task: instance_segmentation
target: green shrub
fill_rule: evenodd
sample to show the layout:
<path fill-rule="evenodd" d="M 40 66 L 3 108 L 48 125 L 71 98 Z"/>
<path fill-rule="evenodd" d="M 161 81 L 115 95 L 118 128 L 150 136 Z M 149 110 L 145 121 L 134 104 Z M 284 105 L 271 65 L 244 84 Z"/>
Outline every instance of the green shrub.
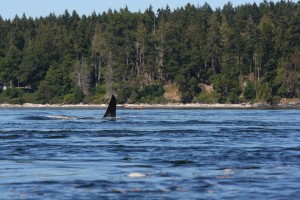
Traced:
<path fill-rule="evenodd" d="M 24 93 L 22 97 L 22 98 L 24 101 L 24 103 L 37 103 L 37 100 L 38 98 L 36 93 Z"/>
<path fill-rule="evenodd" d="M 100 84 L 96 86 L 95 89 L 95 94 L 105 95 L 106 93 L 106 89 L 107 91 L 106 85 L 102 85 Z"/>
<path fill-rule="evenodd" d="M 220 99 L 221 95 L 215 91 L 211 91 L 213 92 L 202 92 L 195 97 L 193 102 L 198 103 L 211 104 L 218 103 L 219 99 Z"/>
<path fill-rule="evenodd" d="M 36 92 L 38 97 L 38 101 L 41 103 L 47 103 L 53 98 L 54 94 L 54 92 L 52 88 L 47 81 L 41 81 L 38 87 L 38 90 Z"/>
<path fill-rule="evenodd" d="M 14 98 L 7 101 L 9 102 L 7 103 L 12 104 L 20 104 L 21 105 L 25 103 L 23 99 L 21 98 Z"/>
<path fill-rule="evenodd" d="M 84 97 L 84 95 L 81 89 L 77 87 L 75 87 L 72 91 L 74 95 L 75 101 L 75 103 L 79 103 L 83 101 Z"/>
<path fill-rule="evenodd" d="M 55 96 L 48 102 L 51 104 L 60 104 L 64 102 L 64 96 Z"/>
<path fill-rule="evenodd" d="M 132 94 L 133 89 L 132 88 L 131 86 L 126 84 L 127 83 L 115 84 L 117 99 L 117 103 L 122 103 L 120 104 L 124 103 L 128 102 L 128 101 L 130 98 Z"/>
<path fill-rule="evenodd" d="M 68 93 L 70 94 L 66 94 L 64 97 L 64 103 L 69 104 L 74 104 L 75 102 L 75 98 L 73 93 Z"/>
<path fill-rule="evenodd" d="M 73 88 L 72 93 L 66 94 L 64 97 L 64 103 L 71 104 L 77 104 L 82 102 L 84 98 L 84 95 L 80 88 L 76 87 L 77 88 Z"/>
<path fill-rule="evenodd" d="M 248 100 L 252 100 L 256 98 L 256 92 L 254 83 L 250 81 L 248 81 L 243 93 L 245 99 Z"/>
<path fill-rule="evenodd" d="M 157 103 L 157 102 L 162 100 L 163 99 L 164 89 L 161 85 L 157 85 L 153 84 L 152 85 L 148 85 L 142 90 L 138 96 L 140 96 L 141 100 L 141 102 L 146 103 Z"/>
<path fill-rule="evenodd" d="M 0 103 L 7 103 L 10 98 L 6 96 L 4 92 L 0 94 Z"/>
<path fill-rule="evenodd" d="M 6 96 L 8 96 L 10 98 L 15 98 L 22 97 L 23 93 L 24 95 L 24 90 L 20 88 L 7 88 L 9 89 L 5 90 L 5 92 L 4 92 Z"/>
<path fill-rule="evenodd" d="M 133 90 L 130 96 L 130 103 L 138 103 L 140 99 L 140 96 L 138 92 L 134 91 Z"/>
<path fill-rule="evenodd" d="M 229 103 L 240 103 L 240 98 L 239 98 L 242 91 L 241 90 L 239 87 L 236 87 L 232 89 L 229 94 L 227 100 Z"/>
<path fill-rule="evenodd" d="M 96 94 L 91 96 L 86 97 L 86 101 L 90 103 L 95 104 L 107 103 L 107 98 L 106 100 L 105 95 Z"/>
<path fill-rule="evenodd" d="M 279 103 L 281 99 L 279 96 L 272 96 L 274 97 L 270 97 L 266 100 L 268 104 L 273 105 L 275 105 Z"/>

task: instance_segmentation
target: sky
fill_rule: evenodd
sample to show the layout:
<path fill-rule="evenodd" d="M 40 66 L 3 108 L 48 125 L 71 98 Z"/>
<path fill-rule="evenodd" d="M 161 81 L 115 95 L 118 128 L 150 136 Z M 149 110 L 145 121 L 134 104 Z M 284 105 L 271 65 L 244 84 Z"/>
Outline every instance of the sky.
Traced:
<path fill-rule="evenodd" d="M 188 3 L 201 6 L 206 2 L 214 9 L 218 7 L 223 7 L 223 5 L 229 2 L 229 0 L 163 0 L 0 0 L 0 16 L 5 19 L 13 19 L 17 15 L 21 18 L 25 12 L 26 17 L 33 17 L 33 18 L 42 16 L 43 17 L 47 16 L 51 13 L 58 15 L 63 14 L 65 10 L 68 10 L 71 14 L 74 9 L 80 15 L 90 15 L 94 11 L 97 13 L 101 13 L 109 9 L 116 10 L 120 10 L 120 8 L 125 8 L 126 4 L 130 12 L 145 11 L 151 4 L 155 12 L 158 8 L 166 7 L 167 4 L 173 10 L 179 7 L 184 6 Z M 252 3 L 256 2 L 258 4 L 263 1 L 257 0 L 230 0 L 234 7 L 235 6 L 247 3 Z M 276 3 L 276 0 L 272 1 Z"/>

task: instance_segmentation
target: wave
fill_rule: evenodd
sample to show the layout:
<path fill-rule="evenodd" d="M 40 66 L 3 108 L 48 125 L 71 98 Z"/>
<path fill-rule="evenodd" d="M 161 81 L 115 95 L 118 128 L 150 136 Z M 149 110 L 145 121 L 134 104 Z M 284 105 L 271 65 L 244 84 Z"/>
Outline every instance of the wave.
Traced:
<path fill-rule="evenodd" d="M 95 120 L 100 118 L 92 117 L 79 117 L 75 116 L 59 115 L 49 115 L 47 116 L 27 116 L 20 118 L 23 120 L 37 120 L 35 121 L 42 120 Z"/>
<path fill-rule="evenodd" d="M 59 115 L 54 115 L 52 116 L 51 114 L 50 116 L 46 116 L 46 118 L 48 118 L 56 120 L 75 120 L 80 118 L 73 116 Z"/>

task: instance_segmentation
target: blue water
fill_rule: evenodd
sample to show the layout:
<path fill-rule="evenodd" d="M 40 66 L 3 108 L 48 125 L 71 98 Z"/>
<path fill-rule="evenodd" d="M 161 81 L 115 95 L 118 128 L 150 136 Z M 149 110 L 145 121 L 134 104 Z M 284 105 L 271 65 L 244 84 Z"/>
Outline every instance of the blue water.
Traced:
<path fill-rule="evenodd" d="M 91 109 L 0 109 L 0 199 L 136 199 L 275 199 L 299 199 L 300 195 L 300 110 L 234 110 L 168 109 L 138 110 L 122 109 L 117 112 L 118 116 L 116 120 L 103 120 L 102 116 L 105 110 Z M 139 173 L 144 177 L 131 177 L 132 173 Z"/>

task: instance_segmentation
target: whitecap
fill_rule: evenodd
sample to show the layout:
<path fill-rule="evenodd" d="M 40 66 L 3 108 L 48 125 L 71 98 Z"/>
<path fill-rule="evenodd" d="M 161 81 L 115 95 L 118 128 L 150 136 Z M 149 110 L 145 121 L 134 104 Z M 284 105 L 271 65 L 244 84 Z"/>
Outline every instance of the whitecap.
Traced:
<path fill-rule="evenodd" d="M 145 174 L 137 172 L 134 172 L 129 174 L 128 173 L 127 177 L 132 178 L 142 178 L 148 176 Z"/>

